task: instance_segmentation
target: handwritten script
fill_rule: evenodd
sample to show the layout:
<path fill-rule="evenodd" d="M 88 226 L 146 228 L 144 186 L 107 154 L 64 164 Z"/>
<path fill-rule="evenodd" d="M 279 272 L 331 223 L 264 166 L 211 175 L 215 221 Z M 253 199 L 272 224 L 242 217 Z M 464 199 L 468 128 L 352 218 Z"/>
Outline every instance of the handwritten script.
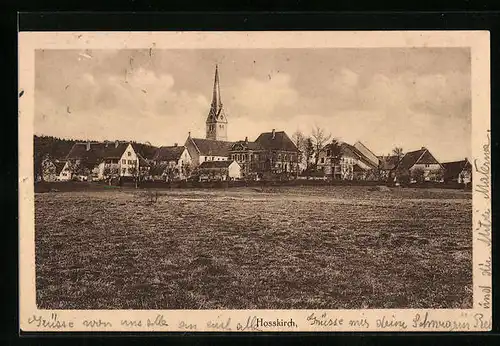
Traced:
<path fill-rule="evenodd" d="M 39 328 L 47 328 L 56 330 L 59 329 L 73 328 L 75 324 L 71 321 L 61 320 L 57 313 L 52 313 L 49 318 L 45 318 L 39 315 L 34 315 L 28 319 L 28 324 L 34 325 Z"/>
<path fill-rule="evenodd" d="M 475 187 L 475 191 L 483 195 L 483 198 L 490 200 L 491 198 L 490 192 L 491 182 L 490 184 L 491 154 L 490 148 L 491 144 L 490 131 L 489 129 L 487 132 L 487 143 L 483 145 L 483 157 L 482 161 L 476 158 L 474 161 L 475 172 L 480 174 L 479 181 Z"/>

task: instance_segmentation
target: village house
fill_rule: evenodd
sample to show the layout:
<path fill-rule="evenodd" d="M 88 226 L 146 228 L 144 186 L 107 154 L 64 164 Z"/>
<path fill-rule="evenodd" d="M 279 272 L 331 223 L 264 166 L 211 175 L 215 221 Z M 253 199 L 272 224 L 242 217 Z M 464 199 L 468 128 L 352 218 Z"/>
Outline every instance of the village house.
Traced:
<path fill-rule="evenodd" d="M 230 148 L 233 144 L 233 142 L 217 140 L 196 138 L 192 138 L 189 132 L 189 134 L 184 146 L 185 146 L 190 156 L 193 167 L 197 167 L 202 163 L 208 161 L 227 161 L 229 156 L 229 152 Z"/>
<path fill-rule="evenodd" d="M 294 143 L 284 131 L 276 131 L 274 129 L 270 132 L 261 133 L 254 142 L 250 142 L 246 137 L 244 141 L 235 142 L 230 149 L 230 155 L 231 159 L 239 163 L 242 168 L 243 177 L 253 179 L 272 178 L 278 176 L 282 176 L 295 177 L 298 173 L 298 161 L 300 152 Z"/>
<path fill-rule="evenodd" d="M 399 156 L 395 155 L 388 155 L 384 156 L 379 156 L 379 175 L 381 180 L 386 181 L 393 181 L 395 178 L 396 173 L 395 172 L 401 158 Z"/>
<path fill-rule="evenodd" d="M 206 161 L 201 163 L 197 170 L 199 179 L 201 181 L 221 181 L 236 180 L 241 178 L 241 167 L 236 161 L 228 160 L 222 161 Z"/>
<path fill-rule="evenodd" d="M 344 142 L 341 143 L 339 143 L 340 147 L 341 155 L 337 162 L 335 162 L 334 151 L 331 144 L 326 145 L 319 153 L 317 169 L 322 172 L 327 176 L 331 177 L 338 180 L 373 180 L 377 179 L 378 167 L 378 158 L 367 148 L 359 142 L 364 151 L 370 155 L 369 158 L 354 146 Z"/>
<path fill-rule="evenodd" d="M 67 181 L 71 179 L 71 174 L 67 160 L 53 160 L 49 158 L 45 158 L 42 162 L 42 177 L 43 181 L 49 182 L 60 181 Z"/>
<path fill-rule="evenodd" d="M 176 180 L 184 180 L 188 178 L 191 172 L 191 157 L 188 150 L 185 146 L 179 146 L 177 143 L 173 146 L 163 146 L 157 149 L 152 159 L 152 166 L 149 174 L 156 180 L 165 180 L 169 181 Z"/>
<path fill-rule="evenodd" d="M 90 175 L 93 180 L 101 180 L 112 176 L 129 177 L 136 176 L 139 168 L 139 162 L 138 157 L 131 143 L 117 141 L 113 142 L 102 142 L 75 143 L 66 158 L 68 160 L 70 169 L 73 174 Z"/>
<path fill-rule="evenodd" d="M 444 182 L 454 182 L 462 184 L 469 184 L 472 180 L 472 166 L 466 157 L 464 160 L 459 161 L 447 162 L 441 164 L 444 168 Z"/>
<path fill-rule="evenodd" d="M 421 149 L 409 152 L 406 153 L 399 162 L 396 169 L 396 180 L 400 181 L 407 180 L 412 183 L 425 181 L 442 182 L 443 180 L 443 173 L 444 169 L 440 162 L 435 158 L 427 148 L 423 147 Z"/>

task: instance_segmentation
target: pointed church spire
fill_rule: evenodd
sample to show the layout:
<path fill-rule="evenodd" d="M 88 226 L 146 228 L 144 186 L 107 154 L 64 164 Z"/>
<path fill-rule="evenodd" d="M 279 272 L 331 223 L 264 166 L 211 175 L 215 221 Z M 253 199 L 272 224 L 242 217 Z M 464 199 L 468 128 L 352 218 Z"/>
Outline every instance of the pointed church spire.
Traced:
<path fill-rule="evenodd" d="M 221 99 L 219 79 L 218 64 L 216 64 L 215 69 L 215 73 L 214 80 L 212 101 L 206 122 L 207 139 L 220 140 L 225 140 L 227 137 L 227 121 L 225 113 Z"/>
<path fill-rule="evenodd" d="M 211 106 L 207 119 L 207 122 L 219 121 L 225 121 L 225 114 L 223 109 L 223 105 L 221 100 L 220 89 L 219 79 L 218 64 L 216 64 L 215 71 L 213 90 L 213 94 Z"/>
<path fill-rule="evenodd" d="M 213 92 L 212 104 L 211 105 L 215 115 L 218 115 L 219 112 L 222 107 L 222 105 L 220 91 L 219 77 L 218 70 L 218 64 L 216 64 L 214 81 Z"/>

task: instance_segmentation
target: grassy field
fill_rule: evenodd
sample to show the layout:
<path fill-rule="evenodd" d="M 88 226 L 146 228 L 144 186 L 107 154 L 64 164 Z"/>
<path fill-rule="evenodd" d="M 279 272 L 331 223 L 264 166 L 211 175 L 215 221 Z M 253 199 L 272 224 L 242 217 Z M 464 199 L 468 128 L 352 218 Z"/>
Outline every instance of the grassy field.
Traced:
<path fill-rule="evenodd" d="M 472 308 L 472 205 L 470 192 L 427 189 L 392 189 L 388 191 L 374 191 L 367 187 L 283 187 L 266 189 L 238 188 L 226 190 L 162 190 L 156 203 L 150 204 L 149 192 L 135 189 L 115 189 L 110 191 L 36 194 L 36 265 L 37 305 L 45 309 L 324 309 L 390 308 Z"/>

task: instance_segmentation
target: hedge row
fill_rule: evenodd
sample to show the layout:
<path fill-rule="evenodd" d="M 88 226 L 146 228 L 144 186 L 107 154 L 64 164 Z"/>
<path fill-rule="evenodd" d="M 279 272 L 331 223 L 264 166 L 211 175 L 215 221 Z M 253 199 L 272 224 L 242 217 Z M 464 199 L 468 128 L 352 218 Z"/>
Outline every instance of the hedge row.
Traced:
<path fill-rule="evenodd" d="M 244 187 L 281 186 L 374 186 L 385 185 L 384 183 L 376 181 L 348 181 L 336 180 L 332 181 L 314 180 L 292 180 L 288 181 L 235 181 L 213 182 L 156 182 L 148 181 L 139 183 L 139 188 L 144 189 L 159 188 L 157 189 L 174 188 L 221 188 Z M 105 183 L 95 182 L 76 182 L 71 181 L 67 182 L 40 182 L 35 184 L 35 192 L 80 191 L 108 190 L 119 189 L 120 186 L 109 185 Z M 464 189 L 464 185 L 456 183 L 437 183 L 428 182 L 420 184 L 412 184 L 407 186 L 413 188 L 435 188 L 458 189 Z M 135 183 L 128 182 L 121 185 L 124 188 L 135 188 Z M 469 185 L 468 190 L 472 190 Z"/>

